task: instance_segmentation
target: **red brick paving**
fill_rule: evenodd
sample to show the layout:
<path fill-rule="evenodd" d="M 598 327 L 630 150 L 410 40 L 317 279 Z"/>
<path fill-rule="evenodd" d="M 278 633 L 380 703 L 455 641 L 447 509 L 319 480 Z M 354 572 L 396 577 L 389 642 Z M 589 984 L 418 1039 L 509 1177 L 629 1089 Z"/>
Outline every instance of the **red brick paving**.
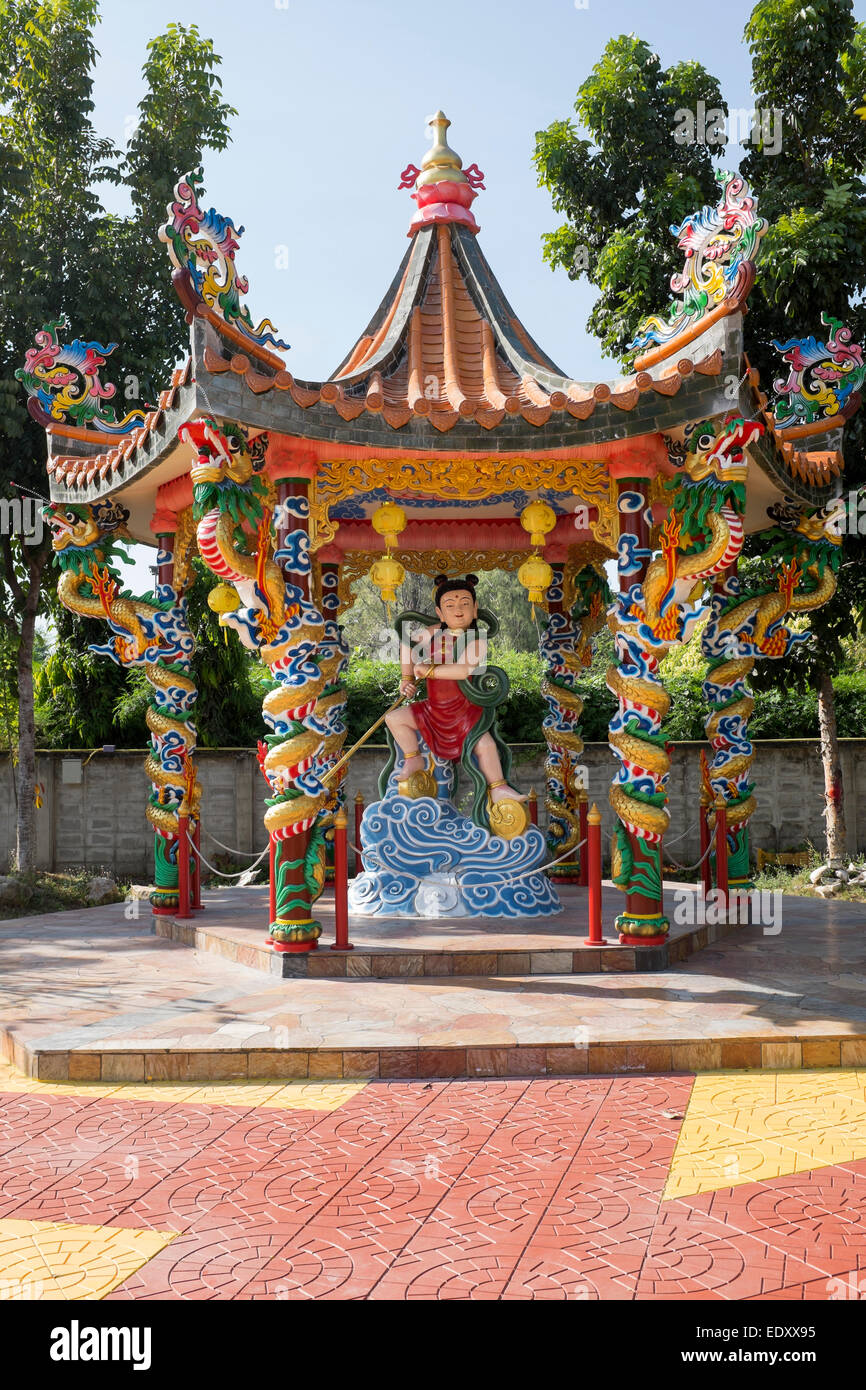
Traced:
<path fill-rule="evenodd" d="M 662 1202 L 662 1192 L 693 1083 L 690 1076 L 372 1083 L 334 1110 L 292 1110 L 42 1094 L 0 1094 L 0 1216 L 176 1231 L 177 1238 L 108 1296 L 113 1299 L 386 1299 L 827 1300 L 830 1278 L 864 1279 L 866 1267 L 866 1160 Z"/>

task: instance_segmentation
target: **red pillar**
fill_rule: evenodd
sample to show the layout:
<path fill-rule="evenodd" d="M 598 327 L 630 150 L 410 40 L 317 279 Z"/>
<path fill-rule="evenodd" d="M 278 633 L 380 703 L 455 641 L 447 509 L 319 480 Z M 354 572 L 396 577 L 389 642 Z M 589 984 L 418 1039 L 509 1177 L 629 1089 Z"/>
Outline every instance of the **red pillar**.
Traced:
<path fill-rule="evenodd" d="M 340 808 L 334 816 L 334 881 L 335 903 L 335 942 L 331 949 L 347 951 L 353 949 L 348 939 L 348 871 L 347 830 L 348 820 L 345 810 Z"/>
<path fill-rule="evenodd" d="M 537 795 L 533 787 L 528 794 L 528 809 L 531 825 L 538 826 L 538 806 Z"/>
<path fill-rule="evenodd" d="M 360 852 L 361 843 L 361 827 L 365 807 L 363 795 L 360 791 L 356 793 L 354 804 L 354 863 L 355 877 L 362 872 L 362 864 Z"/>
<path fill-rule="evenodd" d="M 702 888 L 705 898 L 709 893 L 712 887 L 712 871 L 709 852 L 710 840 L 710 833 L 708 819 L 709 808 L 702 804 L 699 815 L 701 864 L 700 868 Z"/>
<path fill-rule="evenodd" d="M 579 839 L 581 847 L 578 853 L 579 857 L 579 871 L 578 882 L 580 886 L 588 886 L 589 880 L 588 871 L 589 849 L 587 841 L 588 833 L 588 795 L 582 788 L 579 792 L 579 804 L 578 808 L 579 824 Z"/>
<path fill-rule="evenodd" d="M 587 860 L 589 893 L 588 898 L 589 934 L 585 944 L 592 945 L 603 944 L 602 921 L 602 866 L 601 843 L 601 815 L 595 802 L 587 815 Z"/>
<path fill-rule="evenodd" d="M 200 855 L 201 827 L 200 819 L 196 819 L 193 837 L 196 853 L 192 868 L 194 876 L 193 883 L 193 901 L 192 905 L 195 910 L 203 911 L 201 895 L 202 865 Z"/>
<path fill-rule="evenodd" d="M 178 918 L 187 919 L 191 917 L 190 902 L 190 848 L 188 831 L 189 819 L 187 815 L 179 814 L 178 819 L 178 840 L 177 844 L 178 864 L 178 889 L 179 899 Z"/>
<path fill-rule="evenodd" d="M 728 896 L 728 865 L 727 822 L 726 803 L 720 795 L 715 801 L 716 821 L 716 885 L 720 895 L 720 904 L 727 920 Z"/>

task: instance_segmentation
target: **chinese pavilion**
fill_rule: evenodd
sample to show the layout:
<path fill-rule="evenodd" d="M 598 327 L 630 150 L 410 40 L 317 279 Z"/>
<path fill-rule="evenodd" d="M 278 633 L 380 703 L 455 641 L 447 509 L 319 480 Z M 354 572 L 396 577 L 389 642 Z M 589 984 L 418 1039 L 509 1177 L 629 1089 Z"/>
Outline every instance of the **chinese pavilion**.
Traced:
<path fill-rule="evenodd" d="M 618 657 L 607 678 L 619 704 L 609 730 L 616 766 L 609 798 L 618 818 L 612 846 L 612 877 L 624 894 L 619 940 L 648 945 L 665 940 L 661 872 L 669 759 L 661 726 L 670 703 L 658 669 L 664 654 L 698 630 L 707 665 L 706 803 L 726 808 L 731 886 L 749 881 L 748 821 L 754 809 L 747 678 L 758 658 L 782 658 L 807 635 L 785 623 L 829 598 L 840 551 L 829 500 L 839 492 L 841 427 L 859 403 L 863 355 L 840 322 L 825 320 L 825 333 L 781 343 L 782 375 L 762 389 L 742 350 L 742 322 L 766 225 L 743 178 L 720 173 L 720 199 L 671 229 L 685 258 L 668 310 L 638 326 L 631 374 L 600 382 L 578 382 L 559 369 L 516 317 L 481 250 L 473 207 L 484 177 L 475 165 L 465 169 L 445 138 L 450 121 L 436 113 L 430 150 L 401 176 L 415 203 L 406 252 L 375 315 L 327 381 L 305 381 L 291 372 L 270 319 L 255 323 L 242 300 L 249 287 L 234 263 L 241 228 L 203 203 L 197 175 L 181 178 L 161 233 L 173 266 L 172 280 L 190 323 L 190 353 L 153 410 L 117 417 L 99 373 L 114 346 L 64 338 L 62 321 L 44 326 L 20 373 L 32 415 L 46 426 L 53 534 L 61 600 L 74 612 L 104 619 L 111 633 L 101 651 L 119 664 L 143 667 L 151 686 L 148 817 L 157 839 L 153 911 L 170 913 L 177 903 L 179 818 L 194 828 L 200 812 L 192 761 L 196 692 L 189 673 L 193 645 L 184 596 L 196 552 L 216 576 L 212 607 L 272 674 L 259 753 L 267 788 L 265 820 L 272 847 L 270 940 L 291 950 L 315 948 L 326 835 L 333 822 L 338 779 L 328 779 L 345 741 L 343 672 L 348 658 L 338 621 L 357 577 L 369 572 L 388 598 L 406 570 L 427 575 L 519 567 L 530 597 L 545 609 L 548 847 L 559 862 L 578 850 L 580 672 L 589 662 L 593 634 L 608 621 Z M 157 546 L 157 585 L 152 598 L 124 593 L 116 561 L 128 540 Z M 757 532 L 776 561 L 772 582 L 756 591 L 736 576 L 744 537 Z M 620 589 L 609 594 L 603 565 L 616 561 Z"/>

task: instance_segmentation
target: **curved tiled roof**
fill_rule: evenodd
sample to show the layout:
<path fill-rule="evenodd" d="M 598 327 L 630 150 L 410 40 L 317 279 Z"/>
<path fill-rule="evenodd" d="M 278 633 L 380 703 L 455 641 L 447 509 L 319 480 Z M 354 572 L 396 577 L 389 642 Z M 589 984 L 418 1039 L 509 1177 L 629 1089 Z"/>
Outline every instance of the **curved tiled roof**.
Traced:
<path fill-rule="evenodd" d="M 509 305 L 470 229 L 456 222 L 420 227 L 391 289 L 370 324 L 335 373 L 323 383 L 301 383 L 285 370 L 273 371 L 249 354 L 205 351 L 204 364 L 212 375 L 235 371 L 255 394 L 284 389 L 303 410 L 315 405 L 331 406 L 336 417 L 348 422 L 368 411 L 397 431 L 415 417 L 423 417 L 439 431 L 451 430 L 460 420 L 472 420 L 486 432 L 514 415 L 538 427 L 560 412 L 580 420 L 588 419 L 600 403 L 609 402 L 623 412 L 632 411 L 645 391 L 670 398 L 693 372 L 716 376 L 722 369 L 722 351 L 680 357 L 656 374 L 641 372 L 613 383 L 579 383 L 563 374 L 534 342 Z"/>

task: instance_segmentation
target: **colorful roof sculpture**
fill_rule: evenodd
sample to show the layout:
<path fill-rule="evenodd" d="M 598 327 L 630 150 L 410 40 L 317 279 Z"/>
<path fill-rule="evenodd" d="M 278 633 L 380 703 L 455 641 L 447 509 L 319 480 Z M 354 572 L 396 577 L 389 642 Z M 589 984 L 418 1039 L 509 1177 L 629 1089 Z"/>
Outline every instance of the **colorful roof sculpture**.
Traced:
<path fill-rule="evenodd" d="M 144 423 L 145 411 L 134 408 L 118 420 L 114 407 L 104 404 L 115 396 L 116 386 L 100 381 L 99 370 L 117 347 L 116 343 L 103 345 L 95 341 L 87 342 L 77 339 L 64 344 L 58 335 L 70 326 L 64 317 L 44 325 L 35 335 L 35 346 L 26 352 L 24 367 L 16 370 L 15 375 L 28 393 L 28 411 L 35 420 L 52 433 L 62 426 L 67 437 L 88 438 L 97 442 L 113 442 L 115 437 L 128 435 Z"/>
<path fill-rule="evenodd" d="M 755 264 L 768 222 L 757 214 L 756 204 L 743 177 L 726 171 L 717 171 L 716 177 L 723 187 L 721 198 L 715 207 L 706 206 L 670 228 L 686 258 L 683 271 L 672 276 L 670 284 L 674 295 L 665 318 L 650 316 L 641 325 L 630 347 L 643 352 L 635 361 L 636 368 L 645 368 L 685 346 L 712 321 L 743 309 L 755 277 Z"/>

